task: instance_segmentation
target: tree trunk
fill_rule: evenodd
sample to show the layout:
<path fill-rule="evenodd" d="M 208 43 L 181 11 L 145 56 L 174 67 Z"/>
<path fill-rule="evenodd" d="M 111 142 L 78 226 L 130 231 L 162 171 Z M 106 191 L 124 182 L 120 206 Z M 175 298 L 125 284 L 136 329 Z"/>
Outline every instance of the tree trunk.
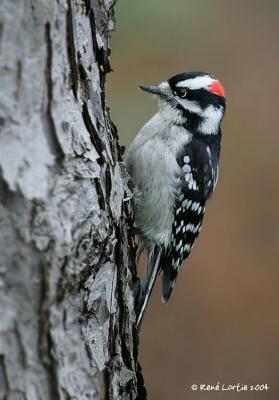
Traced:
<path fill-rule="evenodd" d="M 136 281 L 133 246 L 127 232 L 128 214 L 119 164 L 121 157 L 116 130 L 109 117 L 104 91 L 105 75 L 109 70 L 109 33 L 114 25 L 113 11 L 114 0 L 3 0 L 0 25 L 1 67 L 0 112 L 0 378 L 0 399 L 14 400 L 97 399 L 133 399 L 146 397 L 137 356 L 137 335 L 135 324 L 133 288 Z"/>

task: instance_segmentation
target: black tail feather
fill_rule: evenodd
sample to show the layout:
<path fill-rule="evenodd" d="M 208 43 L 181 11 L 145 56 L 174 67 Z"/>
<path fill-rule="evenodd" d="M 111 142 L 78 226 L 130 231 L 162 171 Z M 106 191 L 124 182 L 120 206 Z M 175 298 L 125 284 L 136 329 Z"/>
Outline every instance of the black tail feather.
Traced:
<path fill-rule="evenodd" d="M 170 260 L 169 262 L 166 262 L 164 266 L 162 280 L 162 285 L 163 299 L 162 299 L 164 303 L 167 303 L 170 297 L 173 287 L 174 278 L 173 275 L 173 269 L 171 266 Z"/>

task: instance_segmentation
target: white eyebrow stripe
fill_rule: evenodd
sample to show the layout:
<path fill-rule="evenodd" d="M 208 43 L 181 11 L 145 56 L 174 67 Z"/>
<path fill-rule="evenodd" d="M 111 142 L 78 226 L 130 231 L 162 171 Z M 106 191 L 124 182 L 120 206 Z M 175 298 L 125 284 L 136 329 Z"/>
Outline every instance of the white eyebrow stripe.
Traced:
<path fill-rule="evenodd" d="M 209 76 L 201 76 L 199 77 L 194 78 L 183 80 L 185 81 L 178 82 L 176 86 L 179 87 L 185 87 L 191 89 L 197 89 L 204 88 L 211 84 L 213 82 L 217 80 Z"/>

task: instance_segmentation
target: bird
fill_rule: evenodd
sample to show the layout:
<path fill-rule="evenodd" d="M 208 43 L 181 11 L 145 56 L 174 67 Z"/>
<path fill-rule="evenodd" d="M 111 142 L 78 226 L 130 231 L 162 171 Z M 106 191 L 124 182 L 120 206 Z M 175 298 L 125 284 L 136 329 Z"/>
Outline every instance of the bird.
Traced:
<path fill-rule="evenodd" d="M 169 299 L 183 261 L 187 259 L 200 232 L 207 202 L 211 196 L 217 182 L 218 176 L 221 142 L 221 125 L 226 107 L 225 91 L 221 83 L 209 73 L 195 71 L 180 73 L 159 84 L 140 86 L 143 91 L 153 94 L 158 100 L 158 111 L 137 133 L 126 154 L 126 167 L 134 188 L 131 200 L 135 227 L 139 233 L 140 246 L 148 251 L 148 259 L 144 275 L 141 281 L 136 311 L 137 315 L 137 327 L 140 328 L 145 310 L 158 274 L 162 274 L 162 299 L 165 304 Z"/>

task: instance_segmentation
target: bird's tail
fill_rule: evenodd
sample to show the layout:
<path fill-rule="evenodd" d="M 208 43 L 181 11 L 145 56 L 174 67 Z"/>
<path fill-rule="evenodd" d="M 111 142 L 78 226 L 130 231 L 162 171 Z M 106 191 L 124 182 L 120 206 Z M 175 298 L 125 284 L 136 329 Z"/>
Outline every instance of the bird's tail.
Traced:
<path fill-rule="evenodd" d="M 167 303 L 169 299 L 177 276 L 178 270 L 174 270 L 171 265 L 171 260 L 167 260 L 164 266 L 162 279 L 163 293 L 162 299 L 163 303 Z"/>
<path fill-rule="evenodd" d="M 149 254 L 147 265 L 145 270 L 144 275 L 141 281 L 141 290 L 138 303 L 137 312 L 137 327 L 139 331 L 141 325 L 144 314 L 146 308 L 157 276 L 160 270 L 161 249 L 156 246 L 154 246 Z"/>

